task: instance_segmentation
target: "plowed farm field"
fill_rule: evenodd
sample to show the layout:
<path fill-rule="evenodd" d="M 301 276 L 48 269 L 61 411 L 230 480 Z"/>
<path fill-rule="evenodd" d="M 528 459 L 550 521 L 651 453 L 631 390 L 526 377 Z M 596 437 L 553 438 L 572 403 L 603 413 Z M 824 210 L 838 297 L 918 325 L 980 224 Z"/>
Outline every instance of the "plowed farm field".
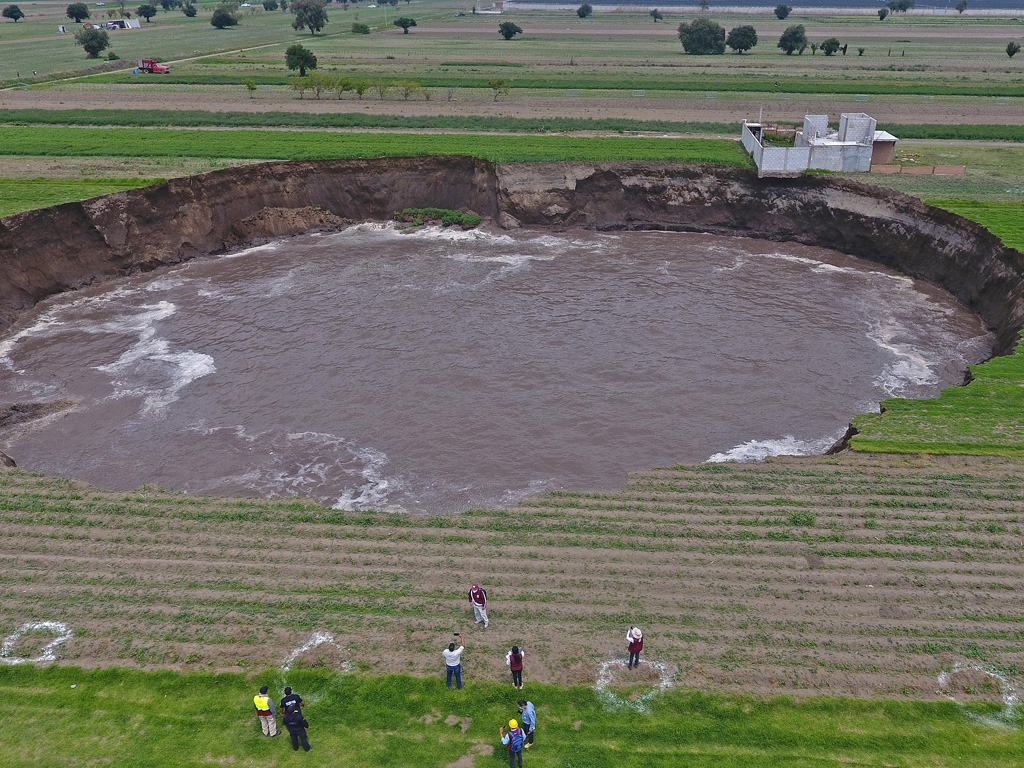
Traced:
<path fill-rule="evenodd" d="M 998 698 L 1000 676 L 1016 677 L 1024 667 L 1024 533 L 1024 462 L 992 457 L 852 455 L 773 459 L 761 464 L 708 464 L 639 472 L 617 493 L 554 493 L 525 500 L 510 510 L 477 510 L 445 516 L 340 512 L 297 501 L 203 498 L 146 488 L 130 494 L 102 492 L 72 481 L 4 469 L 0 476 L 0 632 L 8 637 L 27 622 L 62 621 L 75 634 L 58 648 L 60 661 L 89 667 L 122 664 L 151 668 L 259 670 L 287 663 L 381 673 L 439 674 L 453 630 L 466 634 L 465 677 L 504 680 L 504 653 L 514 643 L 526 648 L 526 681 L 593 684 L 606 661 L 625 657 L 625 629 L 636 624 L 645 630 L 645 659 L 662 665 L 675 684 L 709 690 L 937 699 L 944 696 Z M 466 592 L 477 581 L 490 592 L 490 627 L 474 626 Z M 28 658 L 54 638 L 29 631 L 6 651 Z M 300 651 L 318 631 L 336 640 Z M 940 684 L 940 673 L 962 670 Z"/>

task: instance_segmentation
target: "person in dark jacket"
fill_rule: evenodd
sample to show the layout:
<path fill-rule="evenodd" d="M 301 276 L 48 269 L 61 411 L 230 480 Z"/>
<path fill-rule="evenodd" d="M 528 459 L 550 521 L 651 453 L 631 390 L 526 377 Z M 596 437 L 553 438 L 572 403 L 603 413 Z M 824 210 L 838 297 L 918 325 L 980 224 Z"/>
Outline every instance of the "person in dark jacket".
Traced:
<path fill-rule="evenodd" d="M 305 751 L 310 751 L 312 747 L 308 742 L 306 730 L 310 726 L 303 716 L 298 705 L 294 704 L 288 708 L 283 717 L 283 723 L 290 735 L 293 749 L 298 752 L 300 741 Z"/>

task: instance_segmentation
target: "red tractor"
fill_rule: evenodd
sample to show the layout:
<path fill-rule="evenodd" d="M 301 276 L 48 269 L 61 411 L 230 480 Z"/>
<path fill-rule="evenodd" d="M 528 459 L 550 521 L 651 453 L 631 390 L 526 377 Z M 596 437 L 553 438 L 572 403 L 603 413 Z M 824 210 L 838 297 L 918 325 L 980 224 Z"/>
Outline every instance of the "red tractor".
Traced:
<path fill-rule="evenodd" d="M 138 66 L 138 71 L 141 73 L 170 73 L 170 67 L 168 66 L 159 64 L 156 59 L 140 59 Z"/>

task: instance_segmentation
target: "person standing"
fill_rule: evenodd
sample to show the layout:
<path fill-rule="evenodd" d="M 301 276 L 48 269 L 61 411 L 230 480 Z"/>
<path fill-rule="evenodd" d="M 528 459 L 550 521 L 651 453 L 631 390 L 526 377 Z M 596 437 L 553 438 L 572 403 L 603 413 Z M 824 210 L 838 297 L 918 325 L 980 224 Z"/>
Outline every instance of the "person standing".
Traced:
<path fill-rule="evenodd" d="M 273 701 L 268 695 L 268 686 L 262 686 L 253 700 L 253 705 L 261 725 L 262 730 L 264 737 L 276 737 L 278 734 L 276 723 L 276 709 Z"/>
<path fill-rule="evenodd" d="M 627 633 L 627 637 L 629 656 L 628 668 L 630 669 L 639 665 L 640 657 L 640 653 L 643 648 L 643 638 L 641 630 L 637 627 L 631 627 Z"/>
<path fill-rule="evenodd" d="M 518 706 L 522 723 L 526 733 L 524 748 L 530 748 L 534 742 L 534 733 L 536 725 L 536 713 L 534 705 L 530 702 L 521 698 L 518 702 Z"/>
<path fill-rule="evenodd" d="M 453 676 L 455 677 L 457 689 L 461 689 L 463 686 L 461 678 L 461 655 L 465 649 L 464 640 L 460 633 L 455 633 L 460 642 L 460 647 L 456 648 L 455 642 L 450 643 L 448 649 L 442 652 L 446 665 L 446 680 L 447 686 L 450 690 Z"/>
<path fill-rule="evenodd" d="M 292 704 L 298 707 L 301 713 L 301 709 L 304 705 L 304 701 L 301 696 L 293 692 L 291 686 L 286 686 L 284 689 L 284 697 L 280 700 L 279 705 L 284 713 L 291 707 Z"/>
<path fill-rule="evenodd" d="M 303 716 L 299 704 L 292 702 L 287 708 L 283 717 L 283 723 L 290 734 L 292 746 L 294 751 L 298 751 L 300 740 L 305 752 L 309 752 L 312 748 L 308 741 L 306 729 L 310 726 Z"/>
<path fill-rule="evenodd" d="M 482 623 L 486 629 L 488 626 L 489 620 L 486 612 L 487 594 L 485 590 L 475 583 L 469 592 L 469 601 L 473 607 L 476 625 Z"/>
<path fill-rule="evenodd" d="M 509 734 L 504 734 L 504 727 L 499 728 L 499 734 L 501 738 L 501 743 L 507 746 L 509 753 L 509 764 L 510 768 L 516 768 L 516 763 L 518 759 L 518 768 L 522 768 L 522 754 L 525 742 L 525 732 L 518 725 L 517 720 L 513 719 L 509 721 Z"/>
<path fill-rule="evenodd" d="M 510 667 L 513 681 L 513 687 L 521 690 L 523 686 L 522 678 L 523 666 L 523 659 L 525 652 L 517 646 L 513 646 L 506 656 L 506 665 Z"/>

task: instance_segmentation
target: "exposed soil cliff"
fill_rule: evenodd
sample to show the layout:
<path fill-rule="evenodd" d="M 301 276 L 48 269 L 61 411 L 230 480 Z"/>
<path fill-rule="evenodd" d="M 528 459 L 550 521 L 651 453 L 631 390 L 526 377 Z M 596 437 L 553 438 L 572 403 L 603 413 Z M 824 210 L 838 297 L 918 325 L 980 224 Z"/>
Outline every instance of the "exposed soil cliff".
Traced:
<path fill-rule="evenodd" d="M 721 167 L 639 163 L 535 163 L 497 165 L 465 156 L 261 164 L 236 168 L 0 219 L 0 330 L 9 326 L 19 313 L 49 295 L 138 270 L 144 270 L 294 232 L 341 226 L 347 220 L 384 219 L 405 207 L 439 207 L 470 210 L 502 224 L 604 229 L 660 229 L 750 236 L 822 246 L 893 267 L 941 286 L 965 303 L 996 334 L 996 354 L 1010 352 L 1024 323 L 1024 255 L 1006 247 L 983 227 L 905 195 L 852 182 L 822 178 L 759 179 L 749 171 Z"/>

